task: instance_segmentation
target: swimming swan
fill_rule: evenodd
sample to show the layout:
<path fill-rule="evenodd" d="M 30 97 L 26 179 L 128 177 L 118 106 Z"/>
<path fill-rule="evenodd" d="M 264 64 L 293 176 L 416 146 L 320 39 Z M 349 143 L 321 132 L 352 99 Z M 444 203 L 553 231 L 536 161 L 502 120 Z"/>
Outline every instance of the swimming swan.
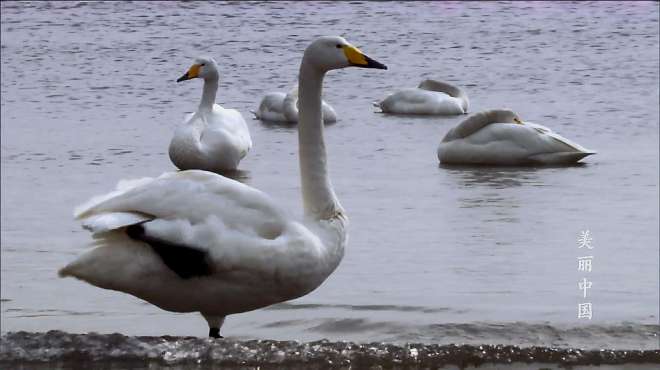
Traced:
<path fill-rule="evenodd" d="M 380 107 L 383 113 L 408 114 L 431 115 L 458 115 L 467 113 L 469 105 L 469 101 L 466 93 L 459 88 L 448 83 L 428 79 L 421 82 L 417 88 L 409 88 L 398 91 L 386 97 L 383 101 L 374 103 L 375 106 Z"/>
<path fill-rule="evenodd" d="M 169 155 L 173 164 L 181 170 L 196 169 L 218 172 L 236 169 L 240 161 L 251 149 L 252 143 L 248 127 L 240 112 L 234 109 L 226 109 L 215 103 L 219 76 L 216 62 L 211 58 L 197 58 L 186 74 L 179 78 L 177 82 L 201 77 L 204 81 L 202 98 L 197 111 L 186 117 L 183 124 L 177 128 L 169 146 Z"/>
<path fill-rule="evenodd" d="M 302 193 L 305 219 L 298 222 L 263 192 L 231 179 L 206 171 L 192 170 L 166 174 L 154 179 L 148 178 L 119 183 L 116 191 L 93 199 L 76 210 L 75 214 L 93 234 L 92 248 L 59 271 L 60 277 L 72 276 L 99 287 L 128 293 L 166 310 L 178 312 L 199 312 L 208 320 L 210 337 L 219 337 L 220 328 L 227 315 L 249 311 L 302 296 L 317 288 L 337 267 L 344 254 L 347 218 L 332 188 L 326 167 L 326 155 L 321 117 L 321 98 L 323 78 L 327 71 L 351 66 L 386 69 L 384 65 L 369 58 L 341 37 L 322 37 L 310 44 L 305 51 L 300 68 L 300 97 L 299 154 Z"/>
<path fill-rule="evenodd" d="M 595 153 L 555 133 L 543 126 L 529 122 L 524 122 L 511 110 L 498 109 L 480 112 L 469 117 L 448 132 L 438 147 L 438 157 L 441 163 L 450 164 L 522 165 L 533 164 L 565 164 L 574 163 L 587 156 Z"/>
<path fill-rule="evenodd" d="M 276 92 L 268 93 L 261 101 L 257 111 L 252 111 L 256 118 L 265 121 L 277 122 L 298 123 L 298 89 L 297 86 L 287 94 L 280 92 Z M 322 100 L 322 115 L 324 124 L 334 123 L 338 120 L 335 110 L 328 104 Z"/>

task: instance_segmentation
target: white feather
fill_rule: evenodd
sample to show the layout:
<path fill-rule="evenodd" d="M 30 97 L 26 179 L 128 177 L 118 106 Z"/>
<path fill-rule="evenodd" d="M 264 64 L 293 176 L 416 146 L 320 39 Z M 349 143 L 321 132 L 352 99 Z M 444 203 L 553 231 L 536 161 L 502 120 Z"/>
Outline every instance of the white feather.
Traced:
<path fill-rule="evenodd" d="M 441 163 L 454 164 L 518 165 L 533 164 L 565 164 L 574 163 L 587 156 L 595 153 L 563 137 L 544 126 L 529 122 L 515 123 L 513 119 L 518 117 L 511 110 L 491 110 L 474 114 L 449 131 L 438 147 L 438 157 Z"/>
<path fill-rule="evenodd" d="M 298 91 L 297 87 L 286 94 L 282 92 L 272 92 L 265 95 L 262 99 L 257 110 L 252 112 L 256 118 L 264 121 L 275 122 L 298 123 Z M 322 117 L 325 124 L 333 123 L 337 121 L 337 115 L 332 106 L 323 100 L 322 103 Z"/>
<path fill-rule="evenodd" d="M 430 80 L 423 80 L 417 88 L 408 88 L 397 91 L 389 95 L 383 100 L 375 105 L 380 107 L 384 113 L 407 114 L 432 115 L 457 115 L 467 113 L 469 106 L 469 101 L 466 93 L 459 88 L 445 82 Z"/>
<path fill-rule="evenodd" d="M 219 172 L 236 169 L 239 163 L 246 155 L 252 147 L 252 143 L 248 127 L 240 112 L 234 109 L 226 109 L 214 103 L 218 84 L 218 74 L 216 62 L 211 58 L 198 58 L 196 64 L 204 64 L 198 77 L 204 78 L 202 100 L 198 109 L 195 113 L 186 116 L 185 120 L 176 130 L 169 146 L 169 155 L 172 162 L 176 167 L 182 170 L 193 169 L 200 169 L 215 172 Z"/>
<path fill-rule="evenodd" d="M 94 234 L 110 231 L 142 222 L 151 220 L 153 218 L 147 215 L 131 212 L 114 212 L 110 213 L 105 213 L 94 215 L 84 219 L 82 225 L 84 228 L 90 231 Z"/>
<path fill-rule="evenodd" d="M 143 226 L 147 236 L 174 244 L 190 246 L 207 252 L 216 275 L 184 282 L 168 269 L 167 279 L 157 275 L 146 275 L 140 268 L 124 268 L 122 274 L 110 268 L 100 269 L 96 261 L 110 253 L 109 249 L 118 249 L 112 260 L 121 265 L 134 264 L 132 251 L 137 243 L 123 238 L 104 239 L 102 234 L 96 241 L 95 248 L 62 270 L 62 275 L 80 278 L 100 287 L 128 292 L 166 309 L 181 311 L 219 312 L 227 314 L 255 308 L 300 296 L 315 288 L 336 265 L 324 259 L 324 243 L 344 243 L 341 237 L 325 234 L 322 229 L 344 227 L 334 223 L 320 228 L 316 225 L 306 226 L 290 217 L 264 193 L 234 180 L 206 171 L 191 170 L 174 173 L 167 173 L 150 181 L 142 180 L 130 183 L 134 186 L 113 192 L 114 196 L 99 197 L 80 213 L 84 226 L 94 232 L 104 232 L 148 220 Z M 201 290 L 215 298 L 207 301 L 196 299 L 182 304 L 180 295 L 171 295 L 173 284 L 189 290 Z M 234 295 L 238 286 L 244 291 L 259 297 L 240 303 Z M 150 261 L 142 249 L 135 249 L 135 253 Z M 134 286 L 142 284 L 150 286 L 147 292 Z M 163 265 L 156 255 L 153 263 Z M 226 304 L 231 301 L 237 301 L 234 305 Z"/>
<path fill-rule="evenodd" d="M 266 194 L 241 183 L 207 171 L 191 170 L 164 174 L 157 178 L 120 184 L 115 192 L 93 199 L 77 209 L 76 214 L 89 229 L 103 231 L 94 235 L 90 250 L 60 270 L 60 276 L 73 276 L 102 288 L 118 290 L 138 297 L 167 310 L 182 312 L 200 311 L 216 334 L 226 315 L 248 311 L 301 296 L 317 288 L 334 270 L 342 259 L 347 236 L 345 228 L 347 219 L 336 197 L 327 174 L 321 105 L 316 97 L 320 96 L 323 72 L 352 65 L 340 44 L 349 49 L 356 49 L 341 37 L 321 37 L 307 48 L 301 64 L 299 106 L 300 164 L 305 222 L 296 221 Z M 181 275 L 165 254 L 170 253 L 177 259 L 183 251 L 194 255 L 189 261 L 184 259 L 185 267 L 200 268 L 193 274 Z M 219 146 L 224 142 L 203 134 L 199 141 L 212 147 Z M 205 90 L 203 105 L 211 106 L 214 95 Z M 142 221 L 141 227 L 124 232 L 123 227 Z M 205 69 L 196 66 L 191 71 L 198 69 L 205 73 Z"/>

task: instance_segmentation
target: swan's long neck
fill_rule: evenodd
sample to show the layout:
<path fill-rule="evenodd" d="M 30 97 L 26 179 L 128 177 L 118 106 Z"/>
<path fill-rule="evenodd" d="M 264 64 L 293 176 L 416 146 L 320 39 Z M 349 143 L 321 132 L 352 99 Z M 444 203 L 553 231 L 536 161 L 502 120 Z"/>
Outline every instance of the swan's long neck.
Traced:
<path fill-rule="evenodd" d="M 469 104 L 469 100 L 466 93 L 458 87 L 445 82 L 437 81 L 428 79 L 423 81 L 422 81 L 418 87 L 419 88 L 432 91 L 436 91 L 445 93 L 451 96 L 456 98 L 461 99 L 461 104 L 464 112 L 467 112 Z"/>
<path fill-rule="evenodd" d="M 494 123 L 513 123 L 515 115 L 512 111 L 504 110 L 490 110 L 484 111 L 472 115 L 455 127 L 449 131 L 442 142 L 446 142 L 467 137 L 473 134 L 487 126 Z"/>
<path fill-rule="evenodd" d="M 299 153 L 304 211 L 306 216 L 318 220 L 332 219 L 343 211 L 335 195 L 327 173 L 325 145 L 323 135 L 322 110 L 322 85 L 325 72 L 317 69 L 303 58 L 300 69 L 299 84 Z"/>
<path fill-rule="evenodd" d="M 210 112 L 213 110 L 213 106 L 215 102 L 218 86 L 218 78 L 210 78 L 204 80 L 202 99 L 199 105 L 199 112 Z"/>

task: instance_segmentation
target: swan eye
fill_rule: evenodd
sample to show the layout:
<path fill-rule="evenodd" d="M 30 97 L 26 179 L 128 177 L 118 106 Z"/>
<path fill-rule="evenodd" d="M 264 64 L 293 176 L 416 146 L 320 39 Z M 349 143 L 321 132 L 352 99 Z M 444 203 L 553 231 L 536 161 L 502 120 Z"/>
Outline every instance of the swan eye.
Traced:
<path fill-rule="evenodd" d="M 200 66 L 205 66 L 205 63 L 201 63 Z"/>
<path fill-rule="evenodd" d="M 342 48 L 342 45 L 341 44 L 337 44 L 336 47 L 336 48 L 340 48 L 338 49 Z"/>

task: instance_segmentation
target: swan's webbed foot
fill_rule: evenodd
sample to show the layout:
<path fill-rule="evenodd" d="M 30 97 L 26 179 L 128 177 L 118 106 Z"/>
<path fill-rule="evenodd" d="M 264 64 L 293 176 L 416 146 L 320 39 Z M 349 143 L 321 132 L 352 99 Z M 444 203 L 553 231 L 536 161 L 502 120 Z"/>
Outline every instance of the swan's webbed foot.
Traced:
<path fill-rule="evenodd" d="M 217 339 L 225 338 L 224 337 L 220 335 L 220 329 L 211 327 L 209 331 L 209 337 Z"/>

